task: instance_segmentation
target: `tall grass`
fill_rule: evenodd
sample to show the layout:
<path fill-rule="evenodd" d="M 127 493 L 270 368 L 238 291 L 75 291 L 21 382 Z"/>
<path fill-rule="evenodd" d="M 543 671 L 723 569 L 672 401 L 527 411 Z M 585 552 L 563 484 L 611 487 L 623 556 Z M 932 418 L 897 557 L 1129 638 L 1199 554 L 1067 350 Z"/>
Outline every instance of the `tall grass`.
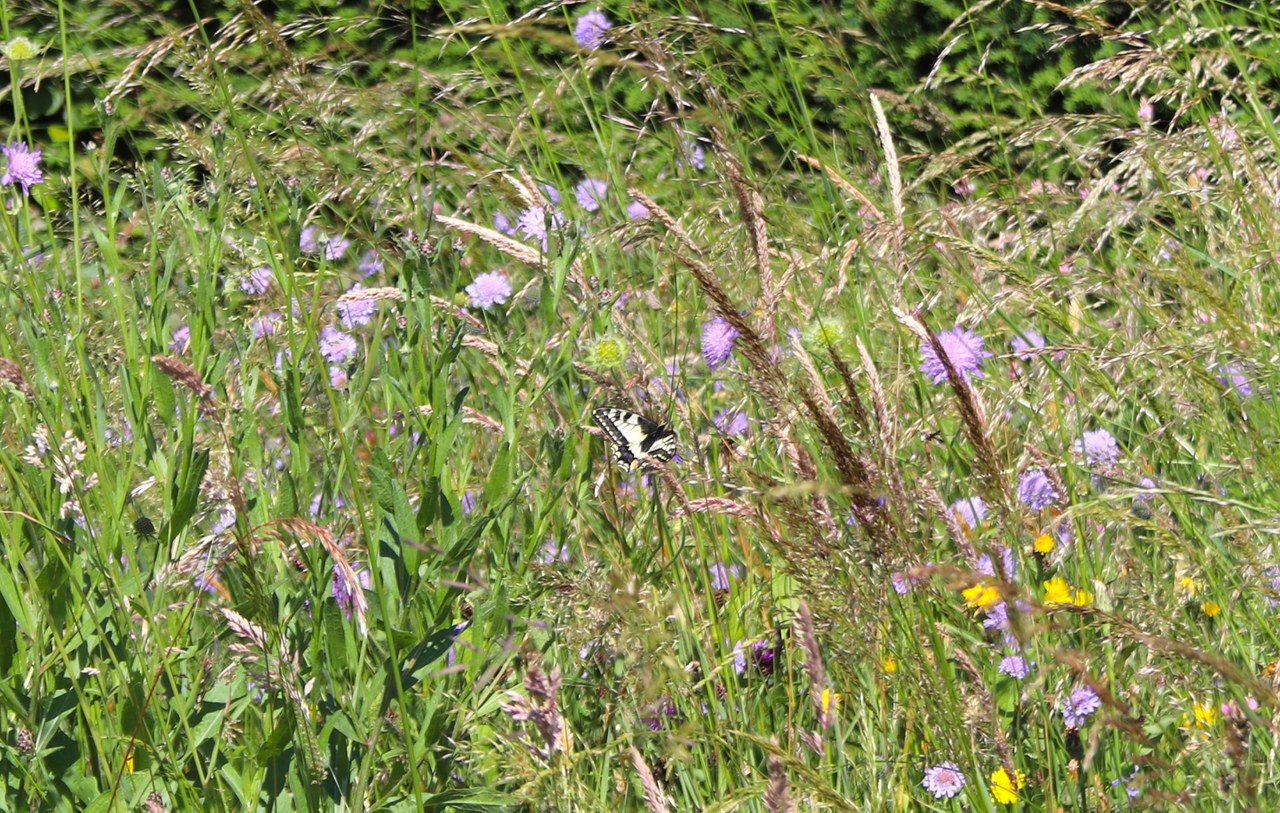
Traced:
<path fill-rule="evenodd" d="M 1250 69 L 1272 55 L 1269 19 L 1229 28 L 1214 8 L 1155 26 L 1108 29 L 1082 10 L 1052 35 L 1110 38 L 1119 50 L 1065 80 L 1122 98 L 1105 111 L 1006 120 L 935 155 L 894 131 L 892 93 L 849 96 L 863 129 L 835 134 L 816 128 L 806 47 L 831 81 L 857 87 L 834 31 L 788 32 L 785 8 L 769 21 L 744 4 L 618 19 L 599 48 L 574 42 L 581 7 L 541 6 L 513 20 L 495 3 L 450 20 L 394 12 L 274 22 L 255 9 L 132 44 L 67 15 L 44 18 L 40 55 L 5 59 L 17 121 L 5 137 L 44 150 L 42 183 L 2 185 L 0 387 L 3 412 L 0 607 L 3 805 L 20 809 L 536 810 L 1267 809 L 1275 804 L 1277 489 L 1273 271 L 1277 242 L 1275 90 Z M 681 459 L 648 472 L 620 472 L 586 416 L 606 402 L 673 423 Z M 56 80 L 73 96 L 95 54 L 121 66 L 104 78 L 101 131 L 39 129 L 23 101 Z M 735 54 L 759 25 L 788 43 L 766 75 Z M 712 319 L 734 344 L 726 365 L 699 353 Z M 8 6 L 0 20 L 42 21 Z M 591 177 L 607 190 L 574 194 Z"/>

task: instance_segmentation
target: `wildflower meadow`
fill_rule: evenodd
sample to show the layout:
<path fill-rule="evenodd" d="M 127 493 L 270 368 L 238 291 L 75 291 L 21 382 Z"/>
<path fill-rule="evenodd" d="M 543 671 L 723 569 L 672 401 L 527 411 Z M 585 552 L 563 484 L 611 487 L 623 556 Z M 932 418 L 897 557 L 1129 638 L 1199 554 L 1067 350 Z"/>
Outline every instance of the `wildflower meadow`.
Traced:
<path fill-rule="evenodd" d="M 649 4 L 496 2 L 136 4 L 0 1 L 0 542 L 0 810 L 61 811 L 1264 811 L 1280 807 L 1280 126 L 1280 18 L 1272 6 L 1216 2 L 886 4 L 665 0 Z"/>

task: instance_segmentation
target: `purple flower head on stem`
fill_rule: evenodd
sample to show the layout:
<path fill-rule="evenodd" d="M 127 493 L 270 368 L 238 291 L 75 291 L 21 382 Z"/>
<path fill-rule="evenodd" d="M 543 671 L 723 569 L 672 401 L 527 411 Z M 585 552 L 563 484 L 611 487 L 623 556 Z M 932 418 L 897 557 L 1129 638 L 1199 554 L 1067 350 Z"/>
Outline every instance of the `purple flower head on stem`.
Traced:
<path fill-rule="evenodd" d="M 517 224 L 513 223 L 505 213 L 501 212 L 497 212 L 494 216 L 494 229 L 507 236 L 513 236 L 517 229 Z"/>
<path fill-rule="evenodd" d="M 241 291 L 252 296 L 262 296 L 266 294 L 274 281 L 272 269 L 267 266 L 262 266 L 252 270 L 240 279 L 239 286 Z"/>
<path fill-rule="evenodd" d="M 593 9 L 583 14 L 577 19 L 574 30 L 574 39 L 582 48 L 595 49 L 604 44 L 608 30 L 612 27 L 612 23 L 607 16 L 597 9 Z"/>
<path fill-rule="evenodd" d="M 465 288 L 472 307 L 488 310 L 495 305 L 504 304 L 512 294 L 512 287 L 509 277 L 502 271 L 492 271 L 480 275 Z"/>
<path fill-rule="evenodd" d="M 182 325 L 174 331 L 170 344 L 170 350 L 176 355 L 181 355 L 185 353 L 189 346 L 190 342 L 190 328 L 186 325 Z"/>
<path fill-rule="evenodd" d="M 257 317 L 250 322 L 250 331 L 254 340 L 259 340 L 277 333 L 283 321 L 283 315 L 276 311 L 272 311 L 262 316 Z"/>
<path fill-rule="evenodd" d="M 1015 354 L 1022 360 L 1032 360 L 1038 355 L 1037 351 L 1042 350 L 1046 345 L 1046 341 L 1043 335 L 1033 329 L 1026 329 L 1012 339 L 1011 345 Z"/>
<path fill-rule="evenodd" d="M 384 266 L 383 262 L 377 251 L 373 249 L 370 249 L 361 255 L 357 270 L 365 277 L 370 277 L 382 271 Z"/>
<path fill-rule="evenodd" d="M 717 562 L 708 566 L 708 572 L 710 576 L 712 591 L 726 591 L 730 589 L 732 582 L 741 576 L 742 568 L 736 565 L 727 565 Z"/>
<path fill-rule="evenodd" d="M 332 326 L 326 326 L 321 331 L 319 339 L 319 347 L 321 355 L 332 364 L 340 364 L 352 358 L 358 350 L 358 346 L 354 338 Z"/>
<path fill-rule="evenodd" d="M 1025 472 L 1020 479 L 1017 492 L 1019 501 L 1034 512 L 1056 504 L 1060 498 L 1055 487 L 1043 470 L 1038 467 Z"/>
<path fill-rule="evenodd" d="M 377 300 L 371 299 L 343 299 L 338 302 L 335 309 L 344 328 L 350 330 L 357 326 L 367 324 L 371 319 L 377 308 Z M 356 284 L 346 293 L 351 294 L 363 289 L 360 284 Z"/>
<path fill-rule="evenodd" d="M 1018 680 L 1024 680 L 1030 673 L 1030 666 L 1022 655 L 1011 654 L 1001 660 L 998 669 L 1003 674 Z"/>
<path fill-rule="evenodd" d="M 966 783 L 966 778 L 957 765 L 951 762 L 944 762 L 926 769 L 922 785 L 926 790 L 933 794 L 936 799 L 949 799 L 959 794 Z"/>
<path fill-rule="evenodd" d="M 1105 429 L 1084 431 L 1082 438 L 1075 443 L 1075 452 L 1084 457 L 1088 465 L 1096 467 L 1107 467 L 1115 464 L 1119 458 L 1119 450 L 1117 442 L 1110 432 Z"/>
<path fill-rule="evenodd" d="M 319 253 L 322 241 L 325 239 L 317 226 L 307 226 L 302 230 L 299 240 L 299 247 L 301 252 L 306 255 L 313 255 Z"/>
<path fill-rule="evenodd" d="M 1233 362 L 1218 365 L 1217 370 L 1219 383 L 1229 391 L 1241 398 L 1246 398 L 1252 395 L 1252 387 L 1241 366 Z"/>
<path fill-rule="evenodd" d="M 605 200 L 607 189 L 607 183 L 601 179 L 589 178 L 579 183 L 575 190 L 575 196 L 580 206 L 588 212 L 596 212 Z"/>
<path fill-rule="evenodd" d="M 726 320 L 722 316 L 718 316 L 703 324 L 702 333 L 702 350 L 704 358 L 709 368 L 714 369 L 724 365 L 730 358 L 740 333 Z"/>
<path fill-rule="evenodd" d="M 336 261 L 342 258 L 350 244 L 350 240 L 344 237 L 336 237 L 326 240 L 324 248 L 324 255 L 326 260 L 331 261 Z"/>
<path fill-rule="evenodd" d="M 983 377 L 982 366 L 984 359 L 993 355 L 984 349 L 984 339 L 971 331 L 957 327 L 937 334 L 938 343 L 961 378 L 967 381 Z M 921 349 L 922 361 L 920 369 L 935 385 L 948 381 L 946 368 L 931 342 L 923 344 Z"/>
<path fill-rule="evenodd" d="M 721 410 L 714 415 L 714 424 L 723 433 L 730 436 L 745 436 L 749 429 L 749 422 L 745 413 L 737 410 Z"/>
<path fill-rule="evenodd" d="M 0 185 L 21 185 L 24 195 L 29 193 L 31 187 L 44 182 L 44 176 L 39 166 L 43 151 L 30 149 L 29 145 L 24 142 L 11 142 L 0 147 L 0 152 L 4 156 L 6 163 L 4 171 L 0 178 Z"/>
<path fill-rule="evenodd" d="M 356 591 L 368 589 L 370 582 L 369 572 L 360 567 L 352 568 L 356 578 L 356 583 L 351 583 L 345 578 L 341 569 L 335 564 L 333 568 L 333 595 L 339 607 L 344 613 L 346 619 L 350 620 L 355 598 Z"/>
<path fill-rule="evenodd" d="M 633 200 L 628 204 L 627 211 L 628 217 L 632 220 L 642 220 L 647 218 L 650 213 L 647 207 L 637 200 Z"/>
<path fill-rule="evenodd" d="M 1098 710 L 1101 706 L 1101 701 L 1098 695 L 1088 686 L 1084 685 L 1073 690 L 1069 696 L 1062 701 L 1060 710 L 1067 728 L 1071 730 L 1078 730 L 1089 716 Z"/>
<path fill-rule="evenodd" d="M 957 500 L 951 505 L 950 510 L 970 532 L 975 531 L 988 513 L 988 508 L 984 500 L 978 495 Z"/>

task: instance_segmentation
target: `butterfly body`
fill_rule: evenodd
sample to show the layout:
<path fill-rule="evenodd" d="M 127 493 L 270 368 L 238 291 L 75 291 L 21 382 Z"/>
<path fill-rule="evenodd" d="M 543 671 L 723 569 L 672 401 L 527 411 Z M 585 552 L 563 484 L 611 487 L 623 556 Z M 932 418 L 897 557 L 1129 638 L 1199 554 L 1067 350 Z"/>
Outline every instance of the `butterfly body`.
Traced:
<path fill-rule="evenodd" d="M 641 414 L 615 407 L 601 407 L 594 410 L 592 414 L 595 423 L 603 429 L 614 445 L 616 461 L 625 469 L 632 470 L 645 467 L 646 458 L 651 458 L 664 462 L 672 461 L 676 452 L 676 436 L 671 427 L 657 422 Z"/>

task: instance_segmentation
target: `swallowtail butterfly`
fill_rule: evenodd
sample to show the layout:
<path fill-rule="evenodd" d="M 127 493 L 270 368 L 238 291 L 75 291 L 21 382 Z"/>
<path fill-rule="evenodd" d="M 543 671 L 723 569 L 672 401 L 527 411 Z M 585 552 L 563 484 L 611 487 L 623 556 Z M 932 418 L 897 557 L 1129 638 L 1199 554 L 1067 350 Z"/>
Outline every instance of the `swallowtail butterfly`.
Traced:
<path fill-rule="evenodd" d="M 619 408 L 601 407 L 592 411 L 593 419 L 606 433 L 615 446 L 616 459 L 623 468 L 633 470 L 644 466 L 644 457 L 649 456 L 663 462 L 672 460 L 676 452 L 676 436 L 671 427 L 656 422 L 640 414 Z"/>

